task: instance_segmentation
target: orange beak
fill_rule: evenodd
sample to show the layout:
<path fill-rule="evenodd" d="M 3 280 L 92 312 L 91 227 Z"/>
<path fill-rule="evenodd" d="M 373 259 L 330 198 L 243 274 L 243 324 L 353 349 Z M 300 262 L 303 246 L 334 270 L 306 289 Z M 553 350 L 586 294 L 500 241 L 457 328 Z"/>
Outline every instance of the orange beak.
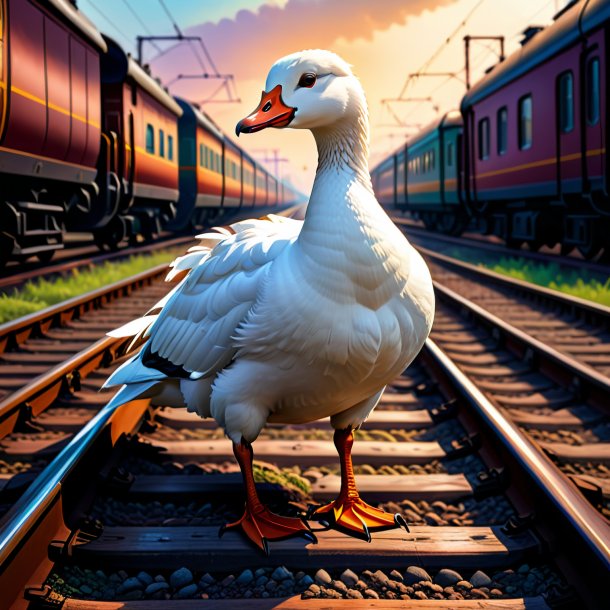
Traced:
<path fill-rule="evenodd" d="M 239 138 L 240 133 L 253 133 L 269 127 L 285 127 L 291 122 L 295 115 L 297 108 L 287 106 L 282 100 L 281 94 L 282 90 L 281 85 L 277 85 L 269 93 L 263 92 L 261 96 L 261 100 L 257 108 L 248 116 L 240 121 L 236 127 L 236 134 Z"/>

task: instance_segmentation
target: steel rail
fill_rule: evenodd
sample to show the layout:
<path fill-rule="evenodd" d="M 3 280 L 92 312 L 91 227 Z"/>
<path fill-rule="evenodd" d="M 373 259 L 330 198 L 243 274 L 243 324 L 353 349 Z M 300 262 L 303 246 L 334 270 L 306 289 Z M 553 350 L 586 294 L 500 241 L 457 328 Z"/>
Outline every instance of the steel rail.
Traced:
<path fill-rule="evenodd" d="M 508 287 L 534 297 L 541 298 L 563 307 L 592 314 L 601 319 L 606 323 L 610 323 L 610 307 L 522 280 L 500 274 L 492 270 L 469 263 L 431 250 L 418 245 L 417 250 L 425 256 L 444 265 L 475 276 L 479 279 L 483 278 L 503 287 Z"/>
<path fill-rule="evenodd" d="M 582 363 L 535 338 L 505 321 L 476 304 L 436 281 L 433 281 L 436 294 L 443 300 L 452 305 L 456 305 L 473 314 L 479 322 L 496 331 L 499 330 L 507 341 L 513 346 L 519 349 L 519 355 L 525 357 L 530 353 L 538 359 L 539 367 L 556 382 L 565 387 L 575 379 L 579 380 L 581 390 L 595 406 L 607 412 L 610 408 L 610 378 L 602 374 L 586 364 Z"/>
<path fill-rule="evenodd" d="M 570 481 L 559 470 L 537 445 L 529 439 L 507 415 L 505 410 L 492 404 L 484 394 L 432 340 L 428 339 L 425 346 L 425 350 L 446 374 L 454 386 L 458 388 L 462 397 L 496 433 L 497 437 L 511 454 L 539 485 L 577 534 L 595 554 L 605 571 L 610 573 L 610 528 L 606 519 L 593 507 Z"/>
<path fill-rule="evenodd" d="M 43 332 L 54 326 L 60 326 L 71 320 L 74 316 L 100 305 L 107 303 L 116 298 L 127 295 L 134 288 L 148 284 L 168 271 L 168 264 L 162 264 L 125 279 L 67 300 L 9 322 L 0 325 L 0 355 L 7 347 L 16 346 L 25 341 L 33 332 Z"/>

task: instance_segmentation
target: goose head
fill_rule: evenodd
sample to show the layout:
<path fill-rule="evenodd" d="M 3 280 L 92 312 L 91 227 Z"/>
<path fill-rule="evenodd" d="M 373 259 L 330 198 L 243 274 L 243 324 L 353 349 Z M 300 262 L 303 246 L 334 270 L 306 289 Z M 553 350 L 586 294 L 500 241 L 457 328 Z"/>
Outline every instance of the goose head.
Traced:
<path fill-rule="evenodd" d="M 308 50 L 286 56 L 276 61 L 269 72 L 259 105 L 253 112 L 239 122 L 236 127 L 236 134 L 257 132 L 268 127 L 318 130 L 347 121 L 356 121 L 366 113 L 366 103 L 361 84 L 353 74 L 348 64 L 336 54 L 326 50 Z"/>

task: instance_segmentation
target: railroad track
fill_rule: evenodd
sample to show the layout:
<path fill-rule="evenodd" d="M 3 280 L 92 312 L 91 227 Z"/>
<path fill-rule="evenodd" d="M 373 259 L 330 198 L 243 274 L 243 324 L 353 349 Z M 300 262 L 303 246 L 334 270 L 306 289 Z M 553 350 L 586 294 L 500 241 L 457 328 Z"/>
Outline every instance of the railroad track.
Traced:
<path fill-rule="evenodd" d="M 533 251 L 524 249 L 510 248 L 489 238 L 490 236 L 471 234 L 467 234 L 457 237 L 429 231 L 417 222 L 411 219 L 399 216 L 393 216 L 392 219 L 398 226 L 407 231 L 410 240 L 417 246 L 440 251 L 444 248 L 448 250 L 455 247 L 485 254 L 490 253 L 498 257 L 519 258 L 547 264 L 552 263 L 570 269 L 578 271 L 588 271 L 592 273 L 607 276 L 609 267 L 607 262 L 599 262 L 584 260 L 578 254 L 570 255 L 564 255 L 551 251 Z"/>
<path fill-rule="evenodd" d="M 230 443 L 208 422 L 203 424 L 185 412 L 151 408 L 142 400 L 114 410 L 102 409 L 41 474 L 1 521 L 0 556 L 2 590 L 23 595 L 39 608 L 55 599 L 64 608 L 117 608 L 136 608 L 165 606 L 167 598 L 209 597 L 211 608 L 222 598 L 226 607 L 250 607 L 245 598 L 233 603 L 230 598 L 267 595 L 269 599 L 252 601 L 251 607 L 326 608 L 329 596 L 358 609 L 378 597 L 397 605 L 409 599 L 429 599 L 432 606 L 464 608 L 549 608 L 553 598 L 562 600 L 562 572 L 579 585 L 592 608 L 608 566 L 606 522 L 521 432 L 482 396 L 431 340 L 417 362 L 385 393 L 382 403 L 355 443 L 354 454 L 361 490 L 368 499 L 402 512 L 411 524 L 410 534 L 397 530 L 375 534 L 371 544 L 332 532 L 319 532 L 317 546 L 296 539 L 271 543 L 270 559 L 254 549 L 238 533 L 230 532 L 218 543 L 218 526 L 240 512 L 241 480 L 232 463 Z M 322 502 L 337 493 L 339 481 L 327 422 L 317 422 L 307 426 L 269 427 L 255 444 L 264 495 L 273 508 L 289 515 L 304 510 L 308 501 Z M 584 570 L 572 560 L 574 551 L 591 558 Z M 90 602 L 61 596 L 90 597 Z M 540 595 L 543 591 L 552 595 L 547 603 Z M 23 571 L 24 562 L 39 569 Z"/>
<path fill-rule="evenodd" d="M 519 415 L 498 401 L 503 391 L 520 396 L 526 391 L 512 374 L 527 374 L 538 354 L 511 364 L 514 339 L 491 328 L 492 343 L 480 334 L 489 320 L 464 324 L 454 316 L 468 305 L 451 306 L 438 287 L 440 304 L 433 337 L 414 365 L 386 393 L 381 404 L 359 434 L 354 447 L 360 486 L 366 499 L 402 513 L 411 525 L 411 534 L 399 530 L 374 534 L 372 545 L 331 532 L 320 532 L 318 546 L 295 540 L 271 543 L 271 558 L 265 558 L 233 531 L 217 542 L 218 525 L 241 511 L 241 485 L 230 445 L 214 425 L 181 411 L 151 408 L 142 400 L 113 411 L 103 408 L 83 425 L 71 421 L 72 436 L 58 443 L 46 437 L 67 422 L 37 430 L 31 401 L 25 400 L 12 432 L 17 445 L 36 438 L 42 443 L 17 456 L 21 464 L 38 463 L 38 473 L 25 484 L 12 483 L 15 491 L 0 522 L 0 591 L 19 606 L 48 607 L 111 609 L 161 607 L 197 607 L 208 597 L 205 607 L 306 608 L 337 608 L 408 607 L 407 597 L 427 606 L 465 608 L 545 608 L 561 603 L 595 608 L 605 597 L 604 578 L 610 565 L 607 520 L 541 450 L 539 439 L 523 433 L 536 408 Z M 338 493 L 337 463 L 327 421 L 301 426 L 268 428 L 254 446 L 265 497 L 275 509 L 290 515 L 304 510 L 309 501 L 322 502 Z M 111 370 L 109 366 L 89 375 L 90 387 L 66 373 L 59 387 L 76 389 L 70 401 L 85 402 L 95 395 L 98 409 L 108 397 L 92 392 Z M 530 370 L 524 381 L 534 384 L 543 373 Z M 466 367 L 474 366 L 495 374 L 477 376 Z M 508 387 L 481 386 L 507 378 Z M 565 578 L 577 588 L 574 593 L 564 589 Z M 465 356 L 480 360 L 464 364 Z M 12 475 L 4 486 L 10 493 Z"/>
<path fill-rule="evenodd" d="M 123 260 L 137 254 L 145 254 L 156 250 L 182 247 L 186 248 L 194 242 L 193 235 L 177 236 L 167 232 L 160 235 L 158 239 L 151 243 L 138 244 L 110 252 L 100 252 L 96 246 L 79 244 L 78 247 L 60 250 L 53 263 L 23 261 L 12 264 L 1 270 L 0 285 L 0 292 L 5 292 L 18 287 L 29 281 L 35 280 L 42 277 L 60 276 L 74 270 L 83 269 L 108 261 L 114 261 Z M 272 213 L 291 215 L 298 213 L 303 206 L 299 205 L 281 209 L 271 208 L 256 210 L 256 214 L 261 215 Z M 226 222 L 232 222 L 251 217 L 254 210 L 246 209 L 230 218 L 221 219 Z"/>

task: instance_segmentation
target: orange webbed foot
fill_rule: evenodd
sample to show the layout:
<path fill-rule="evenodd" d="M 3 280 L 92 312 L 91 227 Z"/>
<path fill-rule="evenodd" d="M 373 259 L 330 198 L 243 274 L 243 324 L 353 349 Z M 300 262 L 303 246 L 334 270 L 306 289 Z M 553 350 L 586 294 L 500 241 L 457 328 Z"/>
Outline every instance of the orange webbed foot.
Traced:
<path fill-rule="evenodd" d="M 320 521 L 326 521 L 332 527 L 371 542 L 371 531 L 378 531 L 402 527 L 409 531 L 407 524 L 401 514 L 391 514 L 372 506 L 365 502 L 359 497 L 345 499 L 339 498 L 331 503 L 310 511 L 308 517 Z"/>
<path fill-rule="evenodd" d="M 244 514 L 238 521 L 224 525 L 220 528 L 219 536 L 229 529 L 241 529 L 268 557 L 269 553 L 268 541 L 286 538 L 297 535 L 301 535 L 313 543 L 317 543 L 317 538 L 305 522 L 298 518 L 283 517 L 272 512 L 262 505 L 253 510 L 246 506 Z"/>

